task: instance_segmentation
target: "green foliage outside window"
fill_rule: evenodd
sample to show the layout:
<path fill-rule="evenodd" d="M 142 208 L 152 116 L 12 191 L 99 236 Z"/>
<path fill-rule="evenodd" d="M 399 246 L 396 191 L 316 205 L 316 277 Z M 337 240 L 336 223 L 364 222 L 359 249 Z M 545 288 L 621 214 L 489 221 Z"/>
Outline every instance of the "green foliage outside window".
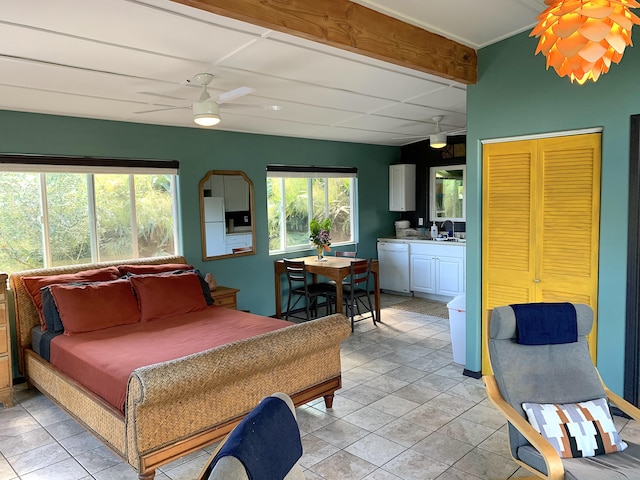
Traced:
<path fill-rule="evenodd" d="M 329 218 L 332 223 L 331 233 L 332 243 L 348 242 L 353 240 L 353 233 L 351 229 L 351 208 L 352 178 L 295 178 L 267 177 L 267 195 L 269 246 L 270 251 L 281 251 L 291 247 L 312 247 L 309 238 L 309 227 L 312 220 L 321 221 L 325 218 Z M 283 228 L 283 217 L 285 223 Z"/>
<path fill-rule="evenodd" d="M 171 178 L 167 175 L 134 175 L 135 220 L 130 197 L 130 174 L 85 174 L 51 173 L 44 174 L 45 191 L 40 190 L 40 173 L 10 173 L 2 172 L 0 176 L 0 206 L 4 214 L 0 217 L 0 270 L 9 272 L 45 266 L 47 244 L 51 266 L 85 263 L 95 260 L 101 261 L 159 256 L 174 253 L 173 196 L 171 190 Z M 94 217 L 97 248 L 92 257 L 91 222 Z M 89 199 L 91 181 L 95 189 L 95 217 Z M 137 252 L 134 249 L 132 220 L 137 228 Z M 46 220 L 41 207 L 41 198 L 46 198 Z M 48 224 L 48 232 L 42 231 Z"/>

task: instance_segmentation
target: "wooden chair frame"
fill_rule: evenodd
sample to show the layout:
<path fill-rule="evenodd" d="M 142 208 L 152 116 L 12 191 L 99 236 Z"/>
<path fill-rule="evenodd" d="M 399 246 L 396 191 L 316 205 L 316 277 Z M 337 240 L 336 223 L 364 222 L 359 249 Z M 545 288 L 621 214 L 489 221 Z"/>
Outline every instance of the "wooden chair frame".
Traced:
<path fill-rule="evenodd" d="M 539 478 L 551 480 L 564 480 L 565 476 L 562 459 L 552 445 L 539 433 L 504 399 L 498 387 L 494 374 L 483 375 L 483 380 L 485 384 L 488 397 L 491 402 L 506 418 L 531 444 L 543 457 L 549 474 L 545 475 L 511 455 L 516 464 L 535 474 L 535 476 L 522 478 L 529 480 Z M 640 421 L 640 410 L 632 404 L 610 390 L 604 383 L 598 371 L 599 377 L 607 396 L 608 401 L 634 420 Z M 483 333 L 483 341 L 488 348 L 489 336 L 489 325 L 493 309 L 488 309 L 487 314 L 487 319 Z M 489 364 L 491 364 L 490 352 L 489 356 Z M 487 347 L 486 352 L 490 351 Z"/>

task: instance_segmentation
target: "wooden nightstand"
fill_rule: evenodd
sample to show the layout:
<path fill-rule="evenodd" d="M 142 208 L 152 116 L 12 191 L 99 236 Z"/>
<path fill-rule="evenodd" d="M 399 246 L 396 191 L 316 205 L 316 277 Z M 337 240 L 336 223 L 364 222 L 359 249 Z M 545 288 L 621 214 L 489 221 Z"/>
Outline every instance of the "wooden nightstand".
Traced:
<path fill-rule="evenodd" d="M 4 404 L 5 408 L 13 407 L 13 391 L 12 380 L 10 331 L 8 313 L 7 282 L 7 275 L 0 272 L 0 403 Z"/>
<path fill-rule="evenodd" d="M 223 286 L 219 286 L 213 291 L 211 291 L 211 295 L 214 300 L 214 305 L 222 306 L 233 309 L 237 309 L 237 293 L 241 290 L 237 289 Z"/>

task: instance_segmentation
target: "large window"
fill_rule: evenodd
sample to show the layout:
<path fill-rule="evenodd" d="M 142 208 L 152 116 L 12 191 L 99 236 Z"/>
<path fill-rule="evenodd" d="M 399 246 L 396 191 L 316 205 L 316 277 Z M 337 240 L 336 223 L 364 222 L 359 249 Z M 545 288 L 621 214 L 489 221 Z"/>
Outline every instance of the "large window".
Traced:
<path fill-rule="evenodd" d="M 69 165 L 5 163 L 0 162 L 0 270 L 10 272 L 26 269 L 104 261 L 171 255 L 178 253 L 175 216 L 176 208 L 176 168 L 150 168 L 104 167 Z"/>
<path fill-rule="evenodd" d="M 309 236 L 309 222 L 313 219 L 321 220 L 328 217 L 332 220 L 331 239 L 332 245 L 355 242 L 355 211 L 354 207 L 356 170 L 351 168 L 331 167 L 298 167 L 269 165 L 267 169 L 267 194 L 269 241 L 270 254 L 307 249 L 311 247 Z"/>

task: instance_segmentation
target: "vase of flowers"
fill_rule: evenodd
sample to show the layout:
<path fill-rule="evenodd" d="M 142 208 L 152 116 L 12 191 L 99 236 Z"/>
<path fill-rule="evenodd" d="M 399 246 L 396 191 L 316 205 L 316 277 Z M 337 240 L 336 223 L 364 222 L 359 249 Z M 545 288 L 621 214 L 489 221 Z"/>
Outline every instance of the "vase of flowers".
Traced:
<path fill-rule="evenodd" d="M 324 252 L 329 252 L 331 243 L 330 233 L 332 222 L 328 217 L 321 221 L 314 219 L 310 221 L 310 239 L 317 249 L 318 261 L 324 261 Z"/>

